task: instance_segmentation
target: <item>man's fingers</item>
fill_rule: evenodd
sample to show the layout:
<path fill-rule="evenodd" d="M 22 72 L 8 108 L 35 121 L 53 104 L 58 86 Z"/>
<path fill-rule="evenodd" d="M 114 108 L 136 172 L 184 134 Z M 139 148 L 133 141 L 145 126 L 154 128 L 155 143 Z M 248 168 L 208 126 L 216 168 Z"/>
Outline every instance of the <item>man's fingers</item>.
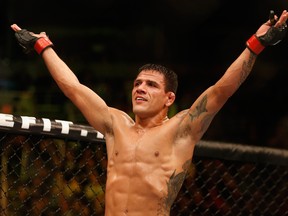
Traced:
<path fill-rule="evenodd" d="M 276 27 L 280 27 L 284 25 L 285 26 L 286 26 L 286 22 L 287 20 L 288 14 L 286 10 L 284 10 L 281 15 L 278 21 L 275 26 Z"/>
<path fill-rule="evenodd" d="M 272 10 L 270 10 L 269 18 L 271 25 L 273 25 L 274 26 L 276 22 L 275 15 L 274 11 Z"/>
<path fill-rule="evenodd" d="M 21 30 L 21 29 L 17 24 L 13 24 L 12 26 L 11 24 L 11 28 L 16 32 Z"/>

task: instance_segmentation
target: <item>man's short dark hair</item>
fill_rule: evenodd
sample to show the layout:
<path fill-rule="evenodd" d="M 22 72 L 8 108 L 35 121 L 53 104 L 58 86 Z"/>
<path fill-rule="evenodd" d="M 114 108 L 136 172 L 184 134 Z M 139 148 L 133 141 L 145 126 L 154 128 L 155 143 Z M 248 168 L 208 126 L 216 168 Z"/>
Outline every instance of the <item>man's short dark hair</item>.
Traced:
<path fill-rule="evenodd" d="M 165 90 L 166 92 L 171 91 L 176 95 L 178 86 L 178 77 L 176 73 L 173 70 L 169 69 L 162 65 L 156 64 L 145 64 L 138 69 L 138 73 L 139 73 L 145 70 L 153 70 L 158 72 L 164 75 L 165 85 Z"/>

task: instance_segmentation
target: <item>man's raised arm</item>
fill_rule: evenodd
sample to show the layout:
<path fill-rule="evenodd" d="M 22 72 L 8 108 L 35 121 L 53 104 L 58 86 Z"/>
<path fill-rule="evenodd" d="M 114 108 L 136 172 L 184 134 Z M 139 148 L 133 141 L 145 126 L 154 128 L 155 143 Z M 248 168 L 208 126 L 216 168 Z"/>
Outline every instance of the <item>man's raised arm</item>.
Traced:
<path fill-rule="evenodd" d="M 107 128 L 111 127 L 112 121 L 111 122 L 110 109 L 106 104 L 97 94 L 87 87 L 81 84 L 78 79 L 75 75 L 67 65 L 56 53 L 53 48 L 53 44 L 45 33 L 35 34 L 19 27 L 15 24 L 11 25 L 11 27 L 15 32 L 16 38 L 19 44 L 23 49 L 25 53 L 29 53 L 35 51 L 42 57 L 51 75 L 59 87 L 63 92 L 78 108 L 83 114 L 87 120 L 94 128 L 100 132 L 105 135 Z"/>

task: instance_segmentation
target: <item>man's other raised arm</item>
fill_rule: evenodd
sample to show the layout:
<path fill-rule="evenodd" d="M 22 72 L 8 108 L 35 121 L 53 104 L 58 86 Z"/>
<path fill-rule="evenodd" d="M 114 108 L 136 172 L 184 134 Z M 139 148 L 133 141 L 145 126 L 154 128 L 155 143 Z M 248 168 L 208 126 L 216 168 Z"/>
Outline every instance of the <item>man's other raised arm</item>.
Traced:
<path fill-rule="evenodd" d="M 214 117 L 227 101 L 237 90 L 246 79 L 250 73 L 252 69 L 258 54 L 267 46 L 275 45 L 282 40 L 286 33 L 287 27 L 286 22 L 288 14 L 285 9 L 279 19 L 275 15 L 275 24 L 271 18 L 259 28 L 255 34 L 247 40 L 246 47 L 240 55 L 230 66 L 219 80 L 200 95 L 190 108 L 185 118 L 184 123 L 190 125 L 191 131 L 191 135 L 196 142 L 201 138 L 206 131 Z"/>

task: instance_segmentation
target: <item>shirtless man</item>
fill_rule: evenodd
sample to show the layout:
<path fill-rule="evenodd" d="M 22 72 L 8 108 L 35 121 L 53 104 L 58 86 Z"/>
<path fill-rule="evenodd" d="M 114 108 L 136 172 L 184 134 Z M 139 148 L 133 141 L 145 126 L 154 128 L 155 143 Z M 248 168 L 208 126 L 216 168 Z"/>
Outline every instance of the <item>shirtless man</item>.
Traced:
<path fill-rule="evenodd" d="M 132 101 L 135 120 L 125 113 L 117 109 L 110 107 L 93 91 L 79 82 L 77 78 L 67 65 L 60 59 L 53 49 L 53 45 L 45 33 L 36 34 L 20 28 L 15 23 L 11 26 L 20 45 L 28 52 L 35 49 L 43 59 L 51 75 L 65 95 L 77 106 L 91 125 L 105 136 L 108 156 L 107 178 L 105 200 L 105 216 L 111 216 L 124 215 L 143 216 L 169 215 L 171 207 L 183 183 L 188 167 L 191 162 L 195 145 L 201 138 L 207 129 L 213 118 L 226 102 L 235 92 L 247 77 L 251 71 L 257 56 L 267 46 L 273 45 L 282 40 L 286 32 L 286 22 L 288 14 L 285 9 L 279 18 L 275 15 L 275 22 L 271 19 L 264 23 L 251 38 L 247 40 L 246 47 L 240 55 L 217 82 L 202 93 L 189 109 L 182 111 L 169 119 L 167 115 L 169 107 L 174 103 L 177 86 L 177 76 L 171 71 L 162 66 L 151 64 L 143 66 L 135 80 L 132 92 Z"/>

